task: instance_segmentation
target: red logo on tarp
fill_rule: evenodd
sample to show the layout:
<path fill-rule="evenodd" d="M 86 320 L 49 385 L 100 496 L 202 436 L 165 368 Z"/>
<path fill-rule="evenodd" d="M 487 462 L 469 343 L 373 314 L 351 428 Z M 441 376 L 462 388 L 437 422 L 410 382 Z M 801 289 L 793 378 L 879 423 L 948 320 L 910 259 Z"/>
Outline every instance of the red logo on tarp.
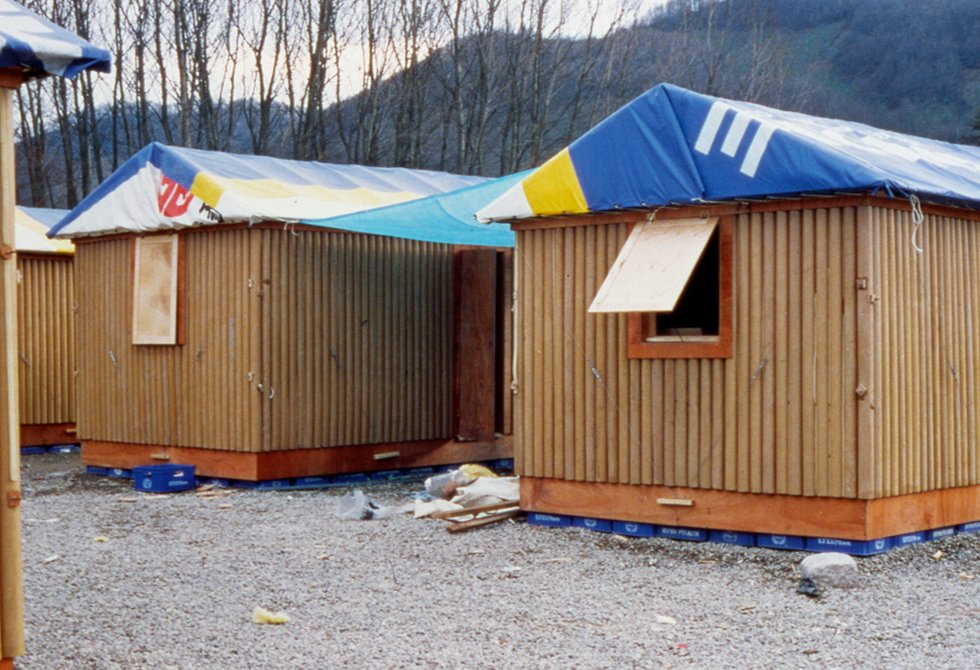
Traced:
<path fill-rule="evenodd" d="M 159 210 L 165 217 L 178 217 L 185 214 L 193 197 L 189 190 L 185 188 L 165 175 L 163 174 L 158 194 L 158 202 Z"/>

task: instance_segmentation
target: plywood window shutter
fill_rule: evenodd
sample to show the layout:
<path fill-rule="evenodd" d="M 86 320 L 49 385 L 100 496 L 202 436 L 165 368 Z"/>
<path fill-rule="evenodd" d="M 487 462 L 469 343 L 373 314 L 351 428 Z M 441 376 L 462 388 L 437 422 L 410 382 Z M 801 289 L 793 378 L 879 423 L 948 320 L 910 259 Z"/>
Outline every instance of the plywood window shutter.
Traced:
<path fill-rule="evenodd" d="M 669 312 L 673 310 L 718 224 L 716 218 L 644 222 L 635 226 L 589 308 L 590 313 L 643 312 Z"/>
<path fill-rule="evenodd" d="M 134 247 L 134 267 L 132 340 L 135 345 L 174 345 L 182 343 L 180 312 L 182 308 L 181 240 L 178 234 L 168 234 L 137 238 Z"/>
<path fill-rule="evenodd" d="M 627 313 L 628 357 L 633 358 L 671 359 L 692 358 L 730 358 L 732 354 L 732 318 L 733 308 L 732 285 L 733 222 L 730 216 L 719 217 L 671 219 L 636 223 L 589 308 L 589 313 Z"/>

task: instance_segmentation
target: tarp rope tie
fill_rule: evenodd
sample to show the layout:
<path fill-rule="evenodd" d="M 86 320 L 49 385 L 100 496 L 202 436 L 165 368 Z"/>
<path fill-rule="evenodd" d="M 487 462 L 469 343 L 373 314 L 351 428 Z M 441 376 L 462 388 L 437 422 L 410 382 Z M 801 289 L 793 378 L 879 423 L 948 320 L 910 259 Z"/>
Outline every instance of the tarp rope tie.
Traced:
<path fill-rule="evenodd" d="M 912 233 L 911 240 L 912 245 L 916 252 L 920 254 L 923 253 L 923 248 L 918 244 L 917 237 L 919 231 L 924 221 L 924 217 L 919 199 L 915 194 L 910 194 L 909 199 L 912 211 L 912 219 L 915 225 Z"/>

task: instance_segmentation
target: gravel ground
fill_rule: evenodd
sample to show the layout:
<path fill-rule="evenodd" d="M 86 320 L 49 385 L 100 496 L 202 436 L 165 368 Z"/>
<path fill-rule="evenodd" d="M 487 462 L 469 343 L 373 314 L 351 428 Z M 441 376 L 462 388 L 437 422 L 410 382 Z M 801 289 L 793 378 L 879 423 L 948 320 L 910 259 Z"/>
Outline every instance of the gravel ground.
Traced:
<path fill-rule="evenodd" d="M 150 496 L 133 492 L 127 481 L 87 476 L 75 455 L 24 456 L 23 540 L 28 653 L 18 660 L 18 670 L 122 669 L 445 668 L 976 668 L 980 654 L 980 534 L 963 535 L 859 560 L 860 586 L 828 590 L 821 600 L 795 594 L 798 564 L 807 554 L 664 540 L 629 539 L 581 530 L 548 530 L 512 521 L 457 535 L 448 535 L 442 522 L 414 520 L 406 515 L 379 521 L 342 521 L 333 512 L 342 490 L 303 492 L 234 492 L 226 497 Z M 402 504 L 420 485 L 373 486 L 366 492 L 381 505 Z M 292 620 L 281 627 L 250 623 L 255 605 L 287 613 Z"/>

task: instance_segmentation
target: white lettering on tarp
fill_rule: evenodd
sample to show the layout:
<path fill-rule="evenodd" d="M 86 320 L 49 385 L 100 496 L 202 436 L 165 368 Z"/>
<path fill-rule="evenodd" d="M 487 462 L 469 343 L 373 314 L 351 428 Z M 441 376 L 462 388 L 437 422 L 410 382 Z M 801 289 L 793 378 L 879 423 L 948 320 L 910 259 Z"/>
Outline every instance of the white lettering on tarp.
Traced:
<path fill-rule="evenodd" d="M 736 114 L 723 143 L 721 148 L 721 152 L 730 157 L 734 157 L 749 125 L 751 118 L 749 114 L 743 111 L 738 111 Z"/>
<path fill-rule="evenodd" d="M 727 104 L 719 100 L 712 104 L 695 144 L 695 150 L 706 155 L 710 152 L 713 144 L 725 115 L 732 108 Z"/>
<path fill-rule="evenodd" d="M 695 150 L 705 155 L 710 154 L 723 121 L 728 111 L 735 109 L 725 102 L 717 101 L 712 104 L 695 144 Z M 739 170 L 747 176 L 754 177 L 774 131 L 775 127 L 760 121 Z M 758 118 L 748 110 L 737 110 L 735 117 L 725 136 L 719 152 L 731 158 L 735 157 L 747 133 L 750 122 Z"/>
<path fill-rule="evenodd" d="M 857 159 L 863 163 L 894 160 L 912 164 L 927 160 L 932 164 L 950 170 L 966 170 L 968 176 L 975 167 L 975 161 L 967 154 L 958 150 L 955 145 L 895 133 L 853 123 L 774 110 L 746 103 L 715 100 L 711 105 L 696 139 L 694 149 L 705 156 L 711 154 L 728 112 L 734 112 L 735 116 L 726 132 L 719 153 L 734 160 L 747 135 L 752 138 L 738 171 L 749 177 L 755 176 L 775 131 L 779 130 L 816 146 L 830 147 L 841 152 L 843 158 Z M 748 127 L 754 123 L 758 125 L 754 133 Z"/>

